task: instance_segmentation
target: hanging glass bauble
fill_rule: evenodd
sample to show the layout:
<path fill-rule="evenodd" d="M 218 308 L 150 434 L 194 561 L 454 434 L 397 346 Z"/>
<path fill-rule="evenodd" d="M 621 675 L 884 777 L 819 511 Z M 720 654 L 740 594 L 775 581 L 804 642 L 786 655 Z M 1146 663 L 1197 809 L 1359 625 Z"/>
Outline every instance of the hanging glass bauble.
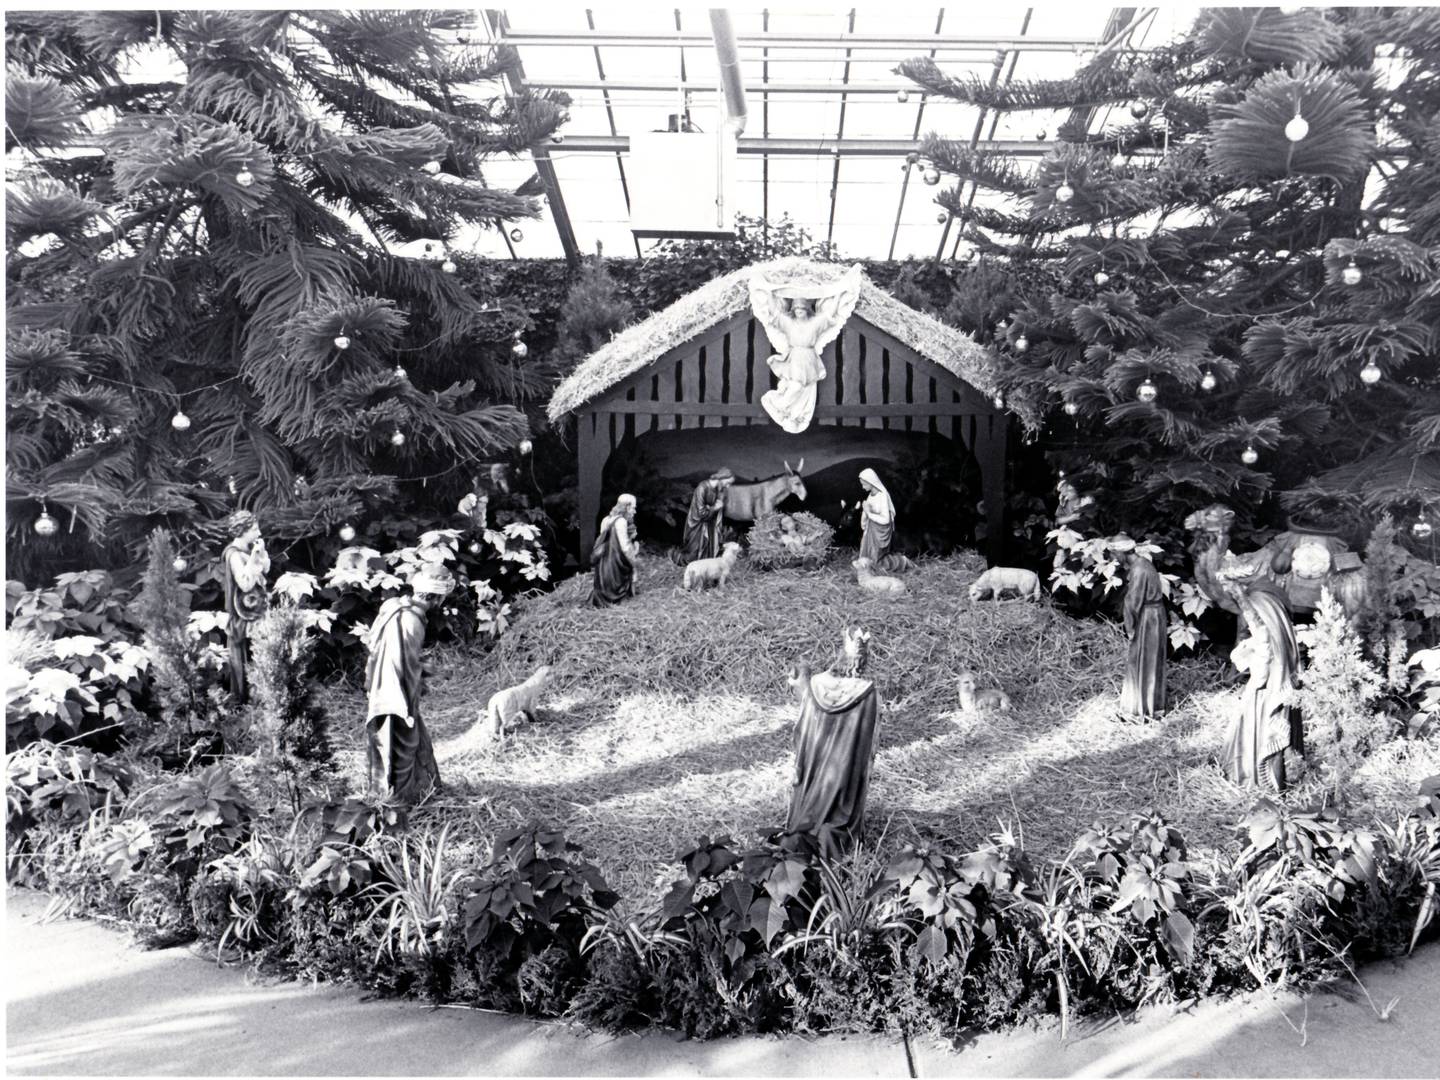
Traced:
<path fill-rule="evenodd" d="M 334 346 L 340 350 L 347 350 L 351 345 L 351 338 L 343 334 L 339 334 L 333 340 Z"/>
<path fill-rule="evenodd" d="M 422 168 L 424 172 L 433 175 L 438 174 L 441 170 L 441 163 L 437 160 L 433 160 L 425 163 Z"/>
<path fill-rule="evenodd" d="M 33 527 L 37 535 L 44 537 L 52 537 L 58 532 L 59 524 L 58 520 L 43 509 L 41 514 L 35 519 Z"/>
<path fill-rule="evenodd" d="M 1433 534 L 1433 526 L 1426 518 L 1420 518 L 1413 523 L 1411 527 L 1412 535 L 1419 539 L 1427 539 Z"/>
<path fill-rule="evenodd" d="M 1040 129 L 1035 136 L 1036 141 L 1044 142 L 1047 139 L 1048 131 L 1044 129 Z"/>
<path fill-rule="evenodd" d="M 528 455 L 532 453 L 533 449 L 533 442 L 528 437 L 520 441 L 517 446 L 518 452 L 522 455 Z"/>
<path fill-rule="evenodd" d="M 1298 112 L 1284 127 L 1284 133 L 1287 139 L 1292 142 L 1299 142 L 1307 137 L 1311 126 Z"/>
<path fill-rule="evenodd" d="M 941 177 L 939 171 L 932 167 L 923 171 L 922 178 L 924 183 L 929 186 L 934 186 L 939 184 Z"/>
<path fill-rule="evenodd" d="M 523 231 L 517 227 L 510 230 L 509 235 L 510 240 L 515 243 L 520 243 L 523 239 Z"/>
<path fill-rule="evenodd" d="M 1212 391 L 1216 388 L 1217 382 L 1216 377 L 1212 371 L 1208 369 L 1203 373 L 1200 382 L 1201 389 L 1207 392 Z"/>
<path fill-rule="evenodd" d="M 187 560 L 181 556 L 176 556 L 172 561 L 172 568 L 178 574 L 182 574 L 186 572 L 189 565 Z"/>
<path fill-rule="evenodd" d="M 253 185 L 255 178 L 252 172 L 247 169 L 245 169 L 238 172 L 235 176 L 235 180 L 238 185 L 248 188 Z"/>
<path fill-rule="evenodd" d="M 1096 272 L 1093 279 L 1095 284 L 1102 287 L 1109 283 L 1110 279 L 1110 275 L 1102 270 Z"/>
<path fill-rule="evenodd" d="M 1027 337 L 1022 334 L 1014 340 L 1014 349 L 1018 352 L 1025 353 L 1028 349 L 1030 344 Z"/>
<path fill-rule="evenodd" d="M 466 546 L 469 553 L 473 555 L 477 555 L 481 553 L 482 549 L 482 545 L 477 541 L 472 541 Z"/>
<path fill-rule="evenodd" d="M 1128 158 L 1122 153 L 1118 152 L 1111 158 L 1111 168 L 1117 170 L 1124 168 L 1128 165 Z"/>
<path fill-rule="evenodd" d="M 897 102 L 903 104 L 909 101 L 909 91 L 903 88 L 897 91 L 896 98 Z"/>
<path fill-rule="evenodd" d="M 182 432 L 187 430 L 191 427 L 192 421 L 183 411 L 177 410 L 173 416 L 171 421 L 171 425 L 174 430 Z"/>
<path fill-rule="evenodd" d="M 1347 265 L 1342 271 L 1341 278 L 1344 284 L 1348 286 L 1353 286 L 1359 284 L 1363 278 L 1363 273 L 1353 259 Z"/>
<path fill-rule="evenodd" d="M 937 214 L 936 219 L 937 223 L 942 224 L 948 223 L 949 217 L 949 213 L 942 211 Z"/>
<path fill-rule="evenodd" d="M 408 380 L 408 372 L 402 365 L 397 365 L 392 372 L 393 377 L 399 381 L 404 381 Z"/>
<path fill-rule="evenodd" d="M 1373 385 L 1381 380 L 1383 373 L 1373 359 L 1367 361 L 1365 365 L 1360 369 L 1359 376 L 1361 381 L 1367 385 Z"/>
<path fill-rule="evenodd" d="M 528 345 L 522 340 L 517 338 L 512 345 L 511 350 L 513 355 L 518 358 L 525 358 L 528 354 Z"/>
<path fill-rule="evenodd" d="M 1071 417 L 1076 416 L 1080 411 L 1080 407 L 1075 401 L 1065 401 L 1062 407 L 1064 412 Z"/>
<path fill-rule="evenodd" d="M 1136 119 L 1143 119 L 1148 115 L 1150 108 L 1148 104 L 1144 102 L 1135 102 L 1130 107 L 1130 114 Z"/>
<path fill-rule="evenodd" d="M 1148 376 L 1137 388 L 1136 395 L 1138 400 L 1145 403 L 1151 403 L 1155 401 L 1158 395 L 1158 387 Z"/>
<path fill-rule="evenodd" d="M 1240 455 L 1241 461 L 1246 465 L 1253 465 L 1258 461 L 1259 455 L 1252 445 L 1247 445 Z"/>
<path fill-rule="evenodd" d="M 447 258 L 442 262 L 440 267 L 442 271 L 447 274 L 455 274 L 458 268 L 457 264 L 451 259 Z"/>
<path fill-rule="evenodd" d="M 557 132 L 551 136 L 551 142 L 558 145 L 564 142 L 564 137 L 563 133 Z"/>
<path fill-rule="evenodd" d="M 1056 201 L 1063 204 L 1068 203 L 1074 198 L 1075 192 L 1074 188 L 1066 182 L 1056 189 L 1055 196 Z"/>
<path fill-rule="evenodd" d="M 402 431 L 395 429 L 389 437 L 389 441 L 392 446 L 399 447 L 404 445 L 406 438 Z"/>
<path fill-rule="evenodd" d="M 356 531 L 352 524 L 346 523 L 341 526 L 338 531 L 338 535 L 341 541 L 348 544 L 354 541 L 356 537 Z"/>

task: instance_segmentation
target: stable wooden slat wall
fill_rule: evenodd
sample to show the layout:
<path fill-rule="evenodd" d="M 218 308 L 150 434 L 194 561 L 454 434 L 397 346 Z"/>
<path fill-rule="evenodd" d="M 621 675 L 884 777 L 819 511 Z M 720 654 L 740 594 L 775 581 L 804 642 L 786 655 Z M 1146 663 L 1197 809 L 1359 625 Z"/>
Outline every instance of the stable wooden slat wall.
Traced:
<path fill-rule="evenodd" d="M 624 438 L 654 431 L 771 423 L 759 400 L 776 382 L 766 362 L 772 351 L 766 332 L 748 312 L 742 312 L 673 349 L 642 370 L 626 378 L 579 412 L 578 420 L 579 498 L 584 554 L 588 557 L 600 516 L 601 480 L 607 458 Z M 819 385 L 814 423 L 877 429 L 936 432 L 963 443 L 975 456 L 981 471 L 993 557 L 1002 534 L 1008 417 L 971 386 L 864 319 L 852 317 L 838 338 L 822 354 L 828 377 Z"/>

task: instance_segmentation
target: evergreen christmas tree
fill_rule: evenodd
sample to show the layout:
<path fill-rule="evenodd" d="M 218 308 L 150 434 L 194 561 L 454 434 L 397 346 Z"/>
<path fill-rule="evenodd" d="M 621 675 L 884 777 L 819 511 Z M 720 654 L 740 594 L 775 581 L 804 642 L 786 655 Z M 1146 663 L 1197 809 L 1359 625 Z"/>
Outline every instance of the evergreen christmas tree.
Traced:
<path fill-rule="evenodd" d="M 507 341 L 526 317 L 474 299 L 458 282 L 446 245 L 467 224 L 498 227 L 538 212 L 535 180 L 509 192 L 486 186 L 480 168 L 492 154 L 520 154 L 551 135 L 565 119 L 563 95 L 527 94 L 483 100 L 467 92 L 514 69 L 514 51 L 462 46 L 468 13 L 424 10 L 304 11 L 14 12 L 6 16 L 8 193 L 8 504 L 12 545 L 36 542 L 31 527 L 42 504 L 76 514 L 83 529 L 70 543 L 144 537 L 154 523 L 186 528 L 237 501 L 264 510 L 269 535 L 311 535 L 354 516 L 365 498 L 393 490 L 395 483 L 511 445 L 527 432 Z M 460 351 L 473 357 L 466 381 L 428 380 Z M 394 247 L 424 244 L 430 255 L 404 258 Z"/>
<path fill-rule="evenodd" d="M 1350 522 L 1389 510 L 1407 520 L 1440 504 L 1436 444 L 1440 429 L 1440 215 L 1439 108 L 1440 14 L 1433 9 L 1207 9 L 1184 39 L 1146 52 L 1104 49 L 1071 79 L 1007 84 L 949 77 L 930 59 L 909 60 L 898 69 L 929 92 L 1001 113 L 1070 110 L 1051 150 L 1031 173 L 1010 158 L 935 134 L 925 139 L 923 156 L 960 182 L 938 196 L 977 253 L 945 315 L 1002 351 L 1007 396 L 1029 396 L 1049 409 L 1048 447 L 1073 478 L 1101 487 L 1101 527 L 1175 536 L 1185 513 L 1218 500 L 1237 509 L 1240 546 L 1254 524 L 1279 525 L 1286 512 Z"/>

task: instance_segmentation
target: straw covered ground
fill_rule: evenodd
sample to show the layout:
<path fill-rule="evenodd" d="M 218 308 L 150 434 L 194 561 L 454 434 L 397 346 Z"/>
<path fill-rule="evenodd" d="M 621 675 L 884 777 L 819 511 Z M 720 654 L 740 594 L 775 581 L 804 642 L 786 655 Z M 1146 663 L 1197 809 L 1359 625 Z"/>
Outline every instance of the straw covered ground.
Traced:
<path fill-rule="evenodd" d="M 705 834 L 747 842 L 784 823 L 792 768 L 791 735 L 797 710 L 783 680 L 790 666 L 805 658 L 818 670 L 832 662 L 845 625 L 863 625 L 872 632 L 872 667 L 883 701 L 867 815 L 872 837 L 883 829 L 891 845 L 922 837 L 961 851 L 983 840 L 1002 820 L 1020 826 L 1027 848 L 1040 857 L 1063 858 L 1078 832 L 1096 819 L 1124 822 L 1130 813 L 1154 809 L 1179 824 L 1194 848 L 1232 843 L 1231 825 L 1253 799 L 1229 784 L 1213 764 L 1236 696 L 1216 661 L 1170 665 L 1171 711 L 1162 722 L 1135 725 L 1114 717 L 1126 642 L 1113 625 L 1071 619 L 1044 602 L 970 602 L 966 589 L 984 563 L 967 555 L 922 563 L 906 577 L 909 593 L 896 601 L 870 597 L 857 587 L 845 560 L 814 570 L 755 571 L 743 565 L 724 589 L 696 595 L 677 590 L 679 572 L 666 561 L 646 560 L 634 601 L 601 611 L 587 607 L 589 576 L 580 576 L 525 604 L 505 638 L 489 653 L 436 650 L 424 709 L 439 755 L 445 790 L 415 815 L 416 825 L 448 823 L 462 847 L 483 849 L 497 829 L 534 820 L 556 825 L 585 847 L 623 897 L 651 899 L 674 874 L 674 856 Z M 500 749 L 485 743 L 475 722 L 492 692 L 522 682 L 540 663 L 552 666 L 553 678 L 536 724 L 521 724 Z M 362 725 L 337 719 L 364 715 L 359 692 L 332 688 L 325 696 L 347 772 L 363 783 Z M 973 717 L 957 710 L 956 675 L 965 668 L 1010 693 L 1012 709 Z M 1388 762 L 1376 802 L 1404 799 L 1406 762 Z"/>

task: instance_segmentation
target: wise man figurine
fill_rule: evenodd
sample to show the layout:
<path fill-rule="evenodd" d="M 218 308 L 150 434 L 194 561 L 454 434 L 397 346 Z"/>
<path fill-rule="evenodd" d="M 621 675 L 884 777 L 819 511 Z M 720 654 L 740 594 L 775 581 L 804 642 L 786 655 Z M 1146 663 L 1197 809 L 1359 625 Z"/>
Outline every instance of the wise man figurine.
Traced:
<path fill-rule="evenodd" d="M 222 575 L 227 624 L 229 694 L 233 703 L 248 702 L 248 684 L 246 672 L 250 626 L 263 615 L 267 605 L 266 576 L 270 568 L 270 559 L 255 515 L 247 510 L 238 510 L 226 521 L 232 539 L 222 553 Z"/>
<path fill-rule="evenodd" d="M 681 548 L 676 553 L 676 564 L 683 565 L 702 559 L 718 557 L 722 551 L 724 513 L 726 493 L 734 482 L 734 475 L 728 467 L 721 467 L 696 487 L 686 517 Z"/>
<path fill-rule="evenodd" d="M 1119 710 L 1122 718 L 1148 720 L 1160 717 L 1166 709 L 1165 669 L 1167 642 L 1167 619 L 1160 576 L 1152 562 L 1138 553 L 1136 541 L 1122 534 L 1111 538 L 1106 544 L 1125 573 L 1126 583 L 1123 604 L 1123 623 L 1129 642 Z"/>
<path fill-rule="evenodd" d="M 439 784 L 439 773 L 431 740 L 419 713 L 424 681 L 421 653 L 425 638 L 427 614 L 452 592 L 456 582 L 449 570 L 439 563 L 425 563 L 411 580 L 412 595 L 391 598 L 383 603 L 373 623 L 367 641 L 369 653 L 366 676 L 368 695 L 366 729 L 369 790 L 411 806 L 425 799 Z"/>
<path fill-rule="evenodd" d="M 592 551 L 593 585 L 589 604 L 594 607 L 612 606 L 632 597 L 635 591 L 634 579 L 638 550 L 635 538 L 634 524 L 637 504 L 635 496 L 622 493 L 611 512 L 602 520 Z"/>

